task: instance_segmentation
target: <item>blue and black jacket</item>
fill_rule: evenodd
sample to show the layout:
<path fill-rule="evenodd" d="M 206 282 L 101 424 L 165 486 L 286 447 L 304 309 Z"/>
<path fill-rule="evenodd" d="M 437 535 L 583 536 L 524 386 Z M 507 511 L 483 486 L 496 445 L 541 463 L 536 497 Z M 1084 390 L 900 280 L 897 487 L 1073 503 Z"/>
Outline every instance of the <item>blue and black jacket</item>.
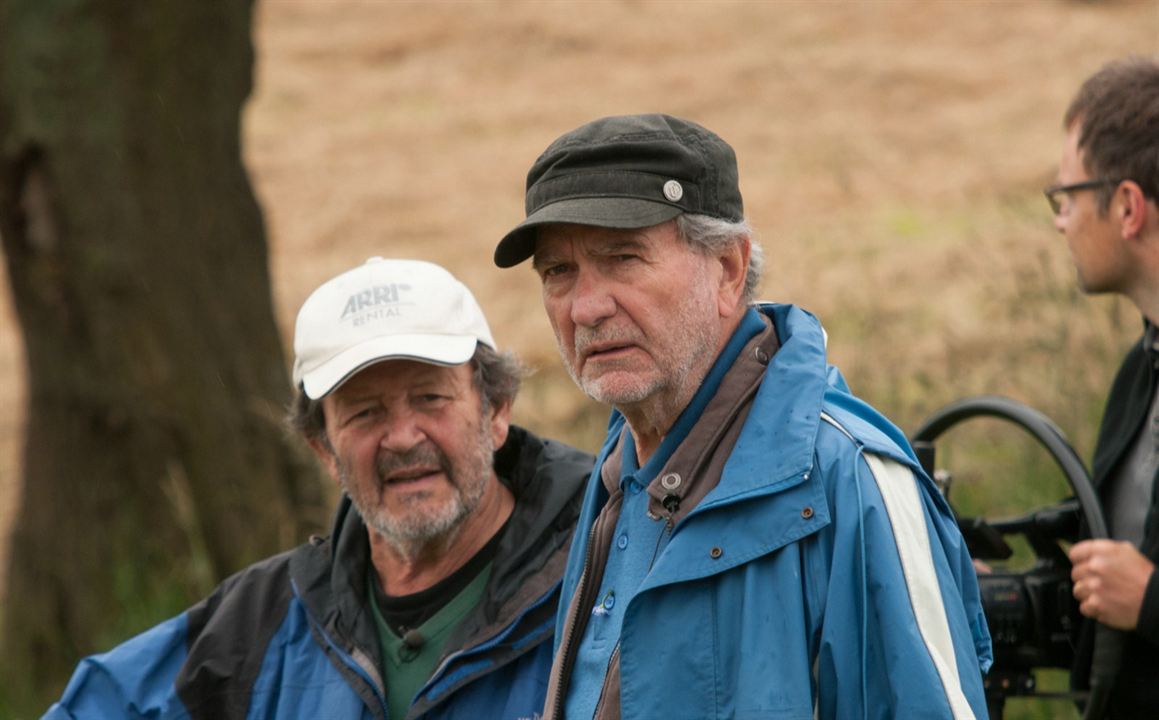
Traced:
<path fill-rule="evenodd" d="M 103 654 L 86 658 L 79 665 L 59 702 L 49 709 L 45 718 L 203 718 L 217 720 L 268 718 L 387 718 L 386 688 L 381 675 L 376 626 L 367 603 L 368 532 L 359 515 L 344 496 L 331 535 L 255 564 L 223 582 L 210 596 L 192 608 Z M 551 643 L 561 575 L 581 500 L 579 493 L 594 461 L 590 455 L 512 426 L 508 440 L 495 456 L 496 470 L 515 495 L 516 505 L 500 543 L 483 600 L 454 632 L 432 677 L 414 698 L 407 718 L 532 720 L 542 708 L 551 661 Z"/>

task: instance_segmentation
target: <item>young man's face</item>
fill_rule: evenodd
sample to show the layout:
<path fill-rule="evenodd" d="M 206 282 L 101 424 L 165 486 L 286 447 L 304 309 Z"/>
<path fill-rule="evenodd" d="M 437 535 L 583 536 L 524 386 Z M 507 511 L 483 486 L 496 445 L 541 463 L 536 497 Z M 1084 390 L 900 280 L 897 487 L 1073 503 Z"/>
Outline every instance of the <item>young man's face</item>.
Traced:
<path fill-rule="evenodd" d="M 1089 293 L 1119 292 L 1123 289 L 1129 262 L 1119 238 L 1112 212 L 1101 210 L 1099 200 L 1101 192 L 1098 188 L 1065 193 L 1061 200 L 1061 209 L 1054 219 L 1055 228 L 1066 237 L 1081 289 Z M 1082 152 L 1078 145 L 1082 125 L 1076 122 L 1068 132 L 1064 145 L 1058 175 L 1059 184 L 1074 184 L 1092 179 L 1083 165 Z"/>
<path fill-rule="evenodd" d="M 498 481 L 493 472 L 493 451 L 507 439 L 509 406 L 484 411 L 481 396 L 473 384 L 470 364 L 448 367 L 407 360 L 392 360 L 374 364 L 355 375 L 322 401 L 330 447 L 314 447 L 334 478 L 340 482 L 370 528 L 395 544 L 419 545 L 444 537 L 468 519 L 486 493 L 497 491 Z"/>
<path fill-rule="evenodd" d="M 690 399 L 722 346 L 721 266 L 714 258 L 696 252 L 678 237 L 674 221 L 641 230 L 624 230 L 569 224 L 549 225 L 540 230 L 533 264 L 542 281 L 542 297 L 563 361 L 574 381 L 592 398 L 624 409 L 653 399 L 680 407 Z"/>

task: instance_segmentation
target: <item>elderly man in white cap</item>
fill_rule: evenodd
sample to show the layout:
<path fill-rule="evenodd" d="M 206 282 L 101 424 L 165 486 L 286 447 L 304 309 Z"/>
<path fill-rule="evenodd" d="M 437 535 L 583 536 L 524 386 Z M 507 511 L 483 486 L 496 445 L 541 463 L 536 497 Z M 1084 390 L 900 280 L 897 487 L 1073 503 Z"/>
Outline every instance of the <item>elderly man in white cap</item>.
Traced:
<path fill-rule="evenodd" d="M 290 419 L 344 492 L 331 535 L 261 562 L 231 578 L 197 606 L 106 653 L 83 661 L 50 717 L 265 718 L 533 718 L 542 707 L 551 660 L 551 642 L 561 574 L 579 507 L 578 493 L 591 468 L 593 457 L 510 425 L 510 410 L 520 382 L 520 367 L 511 355 L 498 352 L 484 315 L 468 289 L 442 268 L 423 261 L 373 259 L 324 283 L 303 304 L 296 323 L 294 379 L 298 391 Z"/>

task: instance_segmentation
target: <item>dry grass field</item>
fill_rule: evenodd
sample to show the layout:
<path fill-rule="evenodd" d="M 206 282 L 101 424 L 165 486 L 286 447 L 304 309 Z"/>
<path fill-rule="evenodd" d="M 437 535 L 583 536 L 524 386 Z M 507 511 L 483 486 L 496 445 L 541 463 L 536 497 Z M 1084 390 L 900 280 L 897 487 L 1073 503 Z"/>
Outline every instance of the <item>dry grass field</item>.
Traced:
<path fill-rule="evenodd" d="M 603 412 L 583 400 L 561 372 L 530 269 L 499 270 L 489 261 L 496 239 L 522 217 L 523 175 L 538 153 L 560 133 L 601 115 L 661 110 L 693 119 L 720 133 L 737 151 L 747 212 L 770 257 L 762 296 L 803 305 L 819 315 L 829 331 L 830 353 L 856 390 L 910 430 L 933 408 L 967 393 L 998 392 L 1027 401 L 1057 419 L 1087 457 L 1101 400 L 1116 361 L 1138 329 L 1137 314 L 1124 302 L 1078 295 L 1065 244 L 1053 231 L 1040 188 L 1052 180 L 1061 144 L 1060 114 L 1080 81 L 1106 61 L 1126 53 L 1159 53 L 1159 2 L 1027 0 L 1020 2 L 742 2 L 609 0 L 600 2 L 398 2 L 363 0 L 263 0 L 258 3 L 256 89 L 245 116 L 245 155 L 268 222 L 276 312 L 287 343 L 297 307 L 317 283 L 373 254 L 426 258 L 442 263 L 475 289 L 500 343 L 517 350 L 539 371 L 516 406 L 519 421 L 589 446 L 600 434 Z M 7 293 L 0 294 L 0 529 L 17 505 L 23 393 L 20 336 Z"/>

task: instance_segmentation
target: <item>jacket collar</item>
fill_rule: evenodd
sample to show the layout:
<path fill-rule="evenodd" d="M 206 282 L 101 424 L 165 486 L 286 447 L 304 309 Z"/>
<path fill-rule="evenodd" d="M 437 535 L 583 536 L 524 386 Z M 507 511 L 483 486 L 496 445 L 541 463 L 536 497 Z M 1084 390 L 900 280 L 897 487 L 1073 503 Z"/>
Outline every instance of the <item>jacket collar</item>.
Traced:
<path fill-rule="evenodd" d="M 851 394 L 839 370 L 827 363 L 826 350 L 827 337 L 819 321 L 811 314 L 795 305 L 767 304 L 757 308 L 772 320 L 781 345 L 769 364 L 746 421 L 724 471 L 720 485 L 705 500 L 705 505 L 726 502 L 735 497 L 787 488 L 803 481 L 812 469 L 823 411 L 836 419 L 866 450 L 918 469 L 918 464 L 906 437 L 896 426 L 868 404 Z"/>
<path fill-rule="evenodd" d="M 822 408 L 829 379 L 825 351 L 826 334 L 815 317 L 799 307 L 785 304 L 762 304 L 755 308 L 772 322 L 779 346 L 768 365 L 737 442 L 725 467 L 720 482 L 702 502 L 706 505 L 727 502 L 733 498 L 761 491 L 768 492 L 799 483 L 811 467 Z M 613 409 L 609 422 L 609 434 L 600 455 L 600 464 L 613 454 L 621 432 L 626 426 L 624 415 Z M 589 492 L 600 505 L 608 496 L 598 479 Z"/>
<path fill-rule="evenodd" d="M 780 346 L 768 365 L 736 444 L 724 469 L 720 485 L 706 498 L 705 505 L 719 503 L 760 490 L 771 491 L 798 483 L 812 466 L 815 446 L 827 384 L 824 332 L 815 317 L 795 305 L 762 305 L 757 309 L 772 320 Z"/>

